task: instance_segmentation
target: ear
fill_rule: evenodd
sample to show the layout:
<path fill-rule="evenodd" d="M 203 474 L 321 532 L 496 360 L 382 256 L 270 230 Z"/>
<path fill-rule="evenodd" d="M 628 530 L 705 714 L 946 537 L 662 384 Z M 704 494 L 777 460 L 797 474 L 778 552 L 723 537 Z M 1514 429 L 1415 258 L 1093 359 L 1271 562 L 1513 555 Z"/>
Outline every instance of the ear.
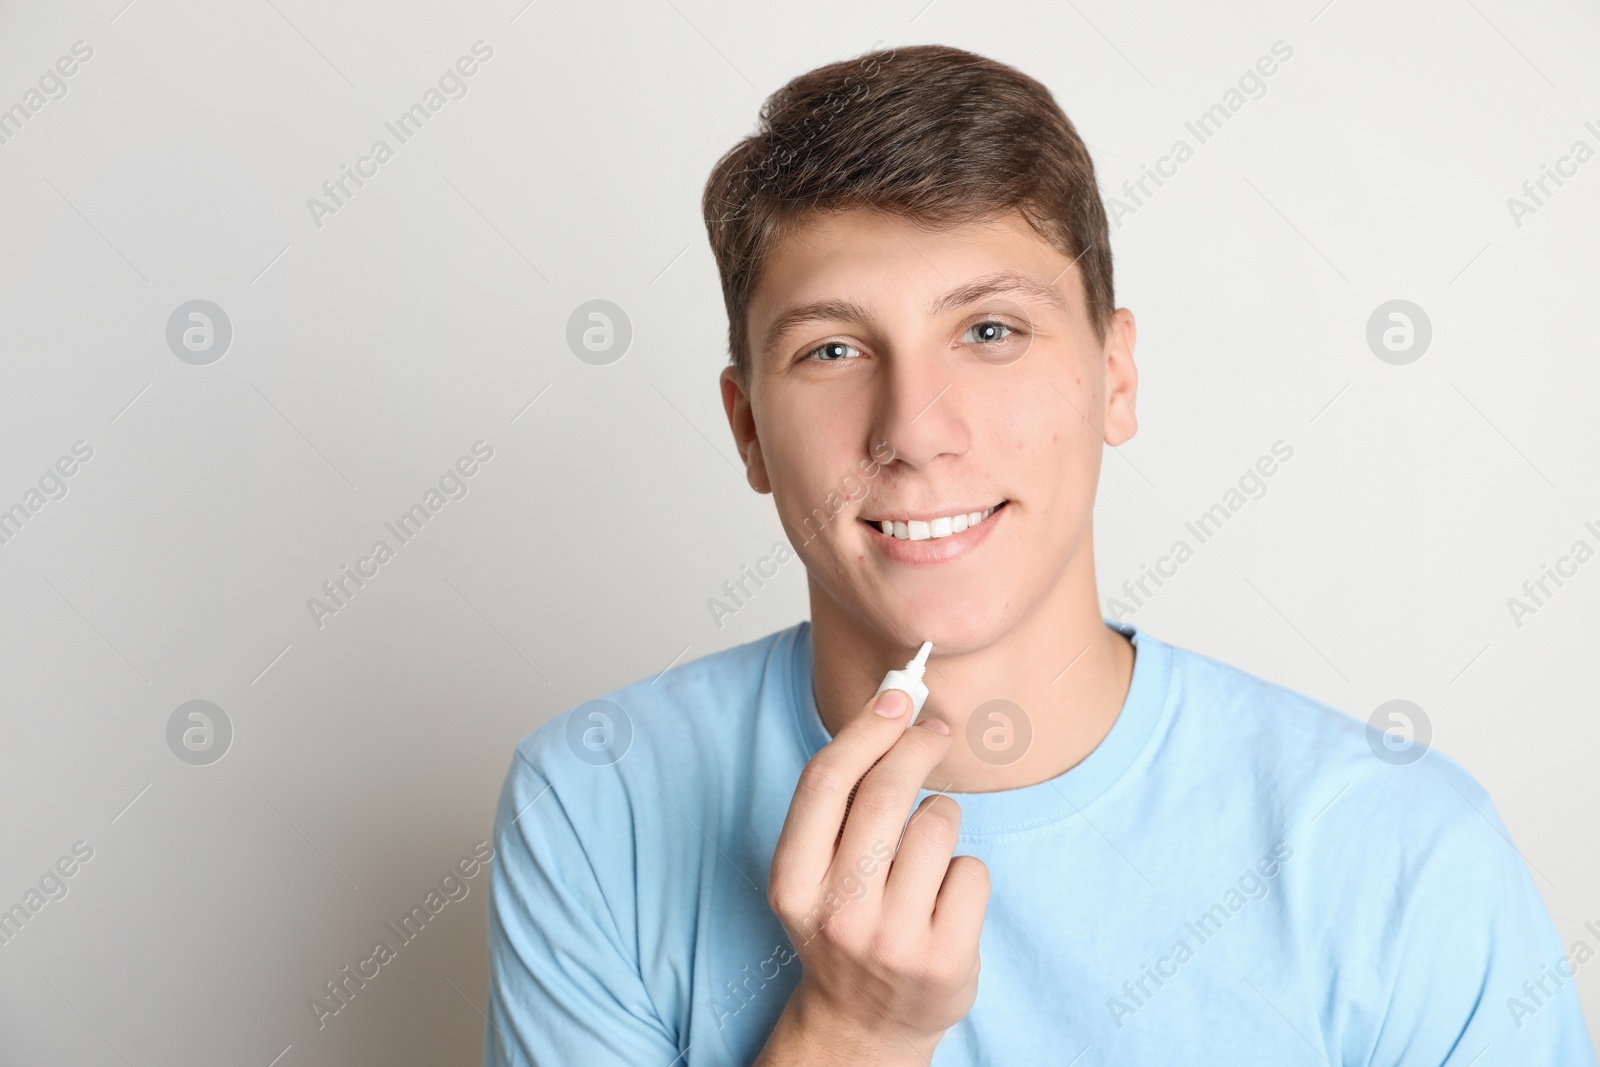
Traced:
<path fill-rule="evenodd" d="M 729 364 L 722 372 L 719 379 L 724 409 L 739 452 L 745 464 L 748 483 L 759 493 L 771 493 L 771 487 L 765 467 L 749 394 L 735 367 Z"/>
<path fill-rule="evenodd" d="M 1107 325 L 1103 351 L 1106 391 L 1103 421 L 1106 443 L 1115 447 L 1132 438 L 1138 429 L 1135 411 L 1138 377 L 1133 355 L 1136 333 L 1134 316 L 1127 308 L 1118 308 Z"/>

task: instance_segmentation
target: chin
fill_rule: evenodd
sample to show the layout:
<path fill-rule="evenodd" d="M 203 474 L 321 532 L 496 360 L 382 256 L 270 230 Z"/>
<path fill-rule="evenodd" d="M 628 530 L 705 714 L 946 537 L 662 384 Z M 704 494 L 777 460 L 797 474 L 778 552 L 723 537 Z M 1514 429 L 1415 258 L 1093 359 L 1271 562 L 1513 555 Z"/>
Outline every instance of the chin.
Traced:
<path fill-rule="evenodd" d="M 966 654 L 986 648 L 1001 638 L 1016 621 L 1006 611 L 1003 602 L 998 598 L 992 603 L 945 603 L 924 606 L 906 605 L 900 610 L 887 613 L 898 631 L 887 636 L 907 642 L 914 648 L 922 641 L 933 641 L 935 657 Z"/>

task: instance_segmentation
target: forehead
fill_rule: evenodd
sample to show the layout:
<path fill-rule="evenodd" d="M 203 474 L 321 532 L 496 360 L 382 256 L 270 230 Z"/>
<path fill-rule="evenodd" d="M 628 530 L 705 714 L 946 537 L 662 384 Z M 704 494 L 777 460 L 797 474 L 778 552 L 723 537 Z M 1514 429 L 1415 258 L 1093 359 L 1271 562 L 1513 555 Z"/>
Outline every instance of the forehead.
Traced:
<path fill-rule="evenodd" d="M 1031 264 L 1042 266 L 1061 254 L 1029 225 L 1020 212 L 1012 211 L 979 220 L 933 227 L 868 206 L 810 214 L 791 224 L 766 252 L 762 279 L 753 298 L 772 295 L 767 290 L 788 290 L 816 276 L 868 275 L 881 266 L 900 266 L 899 273 L 925 274 L 936 280 L 950 272 L 946 268 L 965 269 L 965 264 L 987 262 L 1025 269 Z"/>

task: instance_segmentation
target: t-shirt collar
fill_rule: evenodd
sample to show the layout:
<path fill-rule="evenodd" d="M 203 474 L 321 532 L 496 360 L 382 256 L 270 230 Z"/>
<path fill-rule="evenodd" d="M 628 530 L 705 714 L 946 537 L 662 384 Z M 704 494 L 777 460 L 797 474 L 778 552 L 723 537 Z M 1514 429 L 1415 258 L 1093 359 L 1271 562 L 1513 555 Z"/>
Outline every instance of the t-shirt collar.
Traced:
<path fill-rule="evenodd" d="M 1087 757 L 1062 774 L 1032 785 L 989 793 L 950 793 L 962 806 L 961 838 L 970 838 L 1020 832 L 1076 815 L 1119 782 L 1144 752 L 1169 702 L 1171 647 L 1130 625 L 1106 620 L 1106 624 L 1129 638 L 1135 647 L 1135 659 L 1129 689 L 1122 708 L 1110 731 Z M 791 699 L 806 760 L 832 740 L 816 707 L 812 679 L 811 622 L 803 621 L 790 632 Z M 917 801 L 931 792 L 922 789 Z"/>

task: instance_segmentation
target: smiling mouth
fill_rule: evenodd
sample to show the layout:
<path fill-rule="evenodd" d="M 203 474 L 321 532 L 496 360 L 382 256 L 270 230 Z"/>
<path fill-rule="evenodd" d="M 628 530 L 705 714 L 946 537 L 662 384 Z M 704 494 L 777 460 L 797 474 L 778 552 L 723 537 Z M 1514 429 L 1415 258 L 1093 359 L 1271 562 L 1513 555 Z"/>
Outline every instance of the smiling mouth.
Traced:
<path fill-rule="evenodd" d="M 958 534 L 979 525 L 1006 506 L 1007 500 L 983 510 L 947 515 L 924 520 L 864 519 L 859 520 L 877 528 L 884 534 L 899 540 L 909 540 L 914 541 L 940 539 Z"/>

